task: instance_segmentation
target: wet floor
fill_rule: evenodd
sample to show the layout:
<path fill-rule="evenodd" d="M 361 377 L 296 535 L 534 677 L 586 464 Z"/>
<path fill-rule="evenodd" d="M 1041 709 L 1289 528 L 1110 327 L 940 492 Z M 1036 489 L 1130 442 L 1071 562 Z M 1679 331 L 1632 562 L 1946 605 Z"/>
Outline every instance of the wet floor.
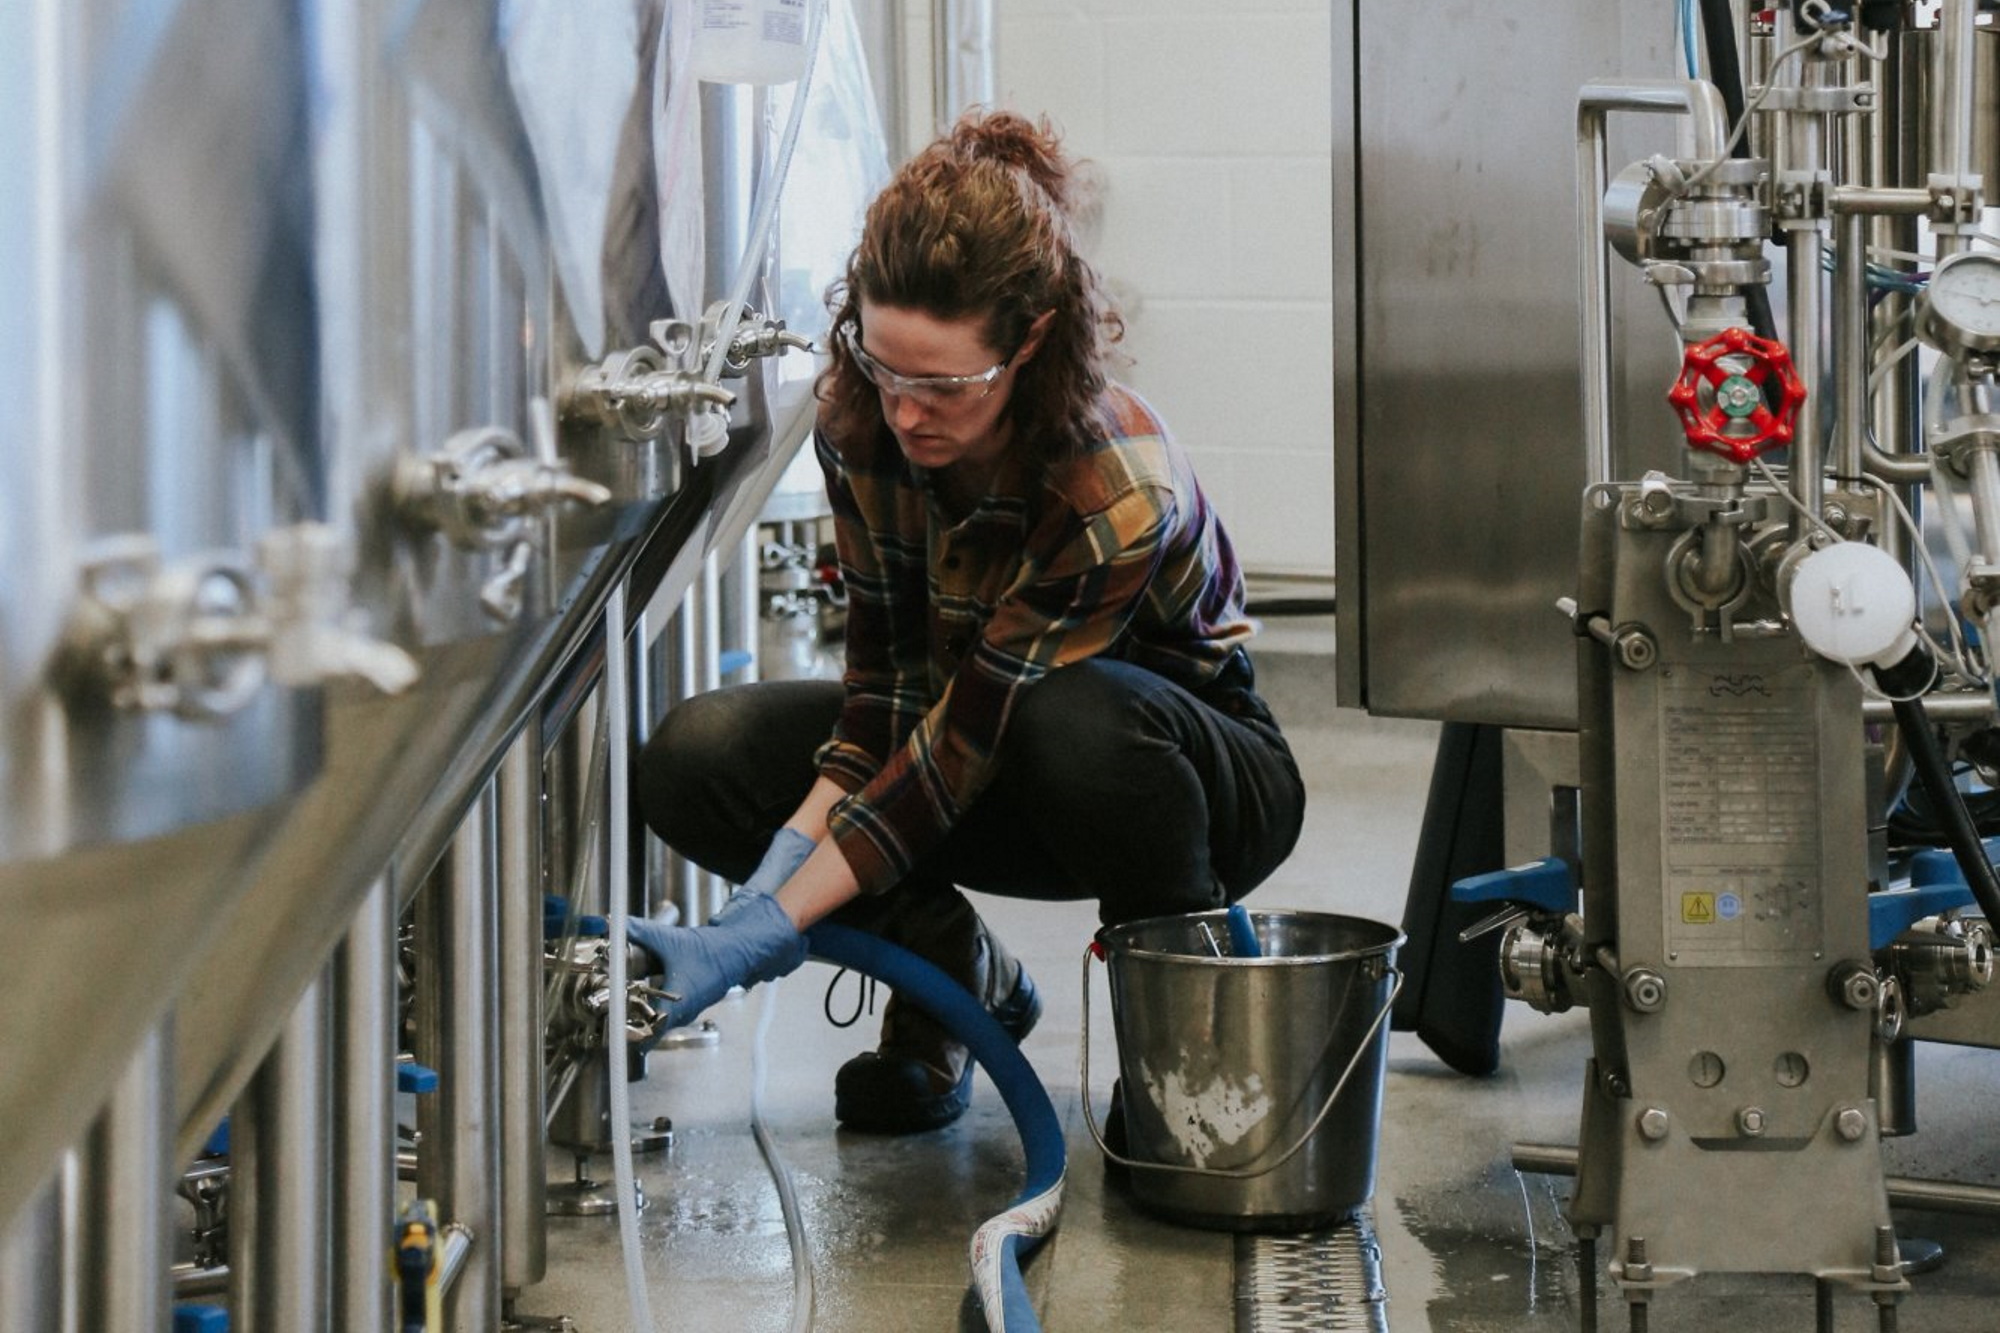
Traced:
<path fill-rule="evenodd" d="M 1506 1018 L 1501 1071 L 1483 1080 L 1452 1074 L 1409 1034 L 1392 1039 L 1373 1222 L 1390 1327 L 1400 1333 L 1511 1333 L 1580 1327 L 1584 1304 L 1572 1234 L 1561 1216 L 1570 1181 L 1511 1169 L 1514 1141 L 1573 1145 L 1589 1033 L 1580 1012 L 1549 1018 L 1515 1005 Z M 872 1043 L 867 1019 L 846 1031 L 829 1024 L 824 1006 L 843 1016 L 856 1006 L 851 978 L 827 1001 L 832 970 L 815 962 L 779 986 L 767 1042 L 766 1121 L 793 1173 L 811 1250 L 815 1329 L 834 1331 L 977 1330 L 985 1326 L 968 1291 L 967 1245 L 980 1222 L 1012 1201 L 1021 1183 L 1021 1151 L 999 1097 L 981 1075 L 971 1113 L 949 1129 L 898 1140 L 847 1134 L 832 1123 L 832 1075 L 842 1061 Z M 1024 1047 L 1062 1119 L 1071 1164 L 1061 1227 L 1027 1266 L 1027 1284 L 1049 1333 L 1238 1329 L 1235 1237 L 1159 1221 L 1106 1181 L 1079 1112 L 1080 955 L 1095 923 L 1089 906 L 982 901 L 983 910 L 1035 973 L 1048 1008 Z M 717 1046 L 656 1055 L 650 1078 L 633 1089 L 636 1116 L 670 1115 L 677 1130 L 671 1153 L 641 1160 L 643 1264 L 656 1327 L 698 1333 L 775 1333 L 790 1326 L 794 1276 L 779 1199 L 749 1131 L 750 1058 L 761 994 L 719 1006 Z M 1398 921 L 1429 774 L 1435 727 L 1334 709 L 1330 656 L 1267 653 L 1259 669 L 1314 794 L 1300 850 L 1250 905 L 1335 912 Z M 2000 1140 L 1994 1136 L 2000 1057 L 1984 1051 L 1925 1046 L 1920 1057 L 1920 1134 L 1888 1147 L 1895 1174 L 2000 1182 Z M 2000 1222 L 1947 1214 L 1898 1212 L 1899 1230 L 1943 1242 L 1948 1260 L 1899 1307 L 1903 1333 L 2000 1329 Z M 520 1299 L 521 1312 L 572 1315 L 583 1333 L 630 1328 L 614 1221 L 589 1217 L 552 1223 L 549 1278 Z M 1815 1296 L 1808 1278 L 1711 1276 L 1660 1294 L 1648 1313 L 1652 1332 L 1812 1329 Z M 1093 1003 L 1093 1105 L 1105 1109 L 1113 1057 L 1101 968 Z M 1834 1306 L 1841 1333 L 1880 1327 L 1867 1298 L 1842 1292 Z M 1630 1328 L 1626 1308 L 1600 1276 L 1600 1328 Z M 1795 1224 L 1781 1198 L 1747 1200 L 1777 1227 Z"/>

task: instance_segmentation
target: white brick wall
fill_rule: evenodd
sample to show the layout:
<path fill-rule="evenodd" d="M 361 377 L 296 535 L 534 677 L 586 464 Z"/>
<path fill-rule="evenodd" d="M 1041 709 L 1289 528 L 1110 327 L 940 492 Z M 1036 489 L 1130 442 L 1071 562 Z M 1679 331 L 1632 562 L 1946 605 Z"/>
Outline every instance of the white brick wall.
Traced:
<path fill-rule="evenodd" d="M 1103 179 L 1104 215 L 1094 257 L 1120 297 L 1128 322 L 1126 379 L 1159 408 L 1190 452 L 1248 567 L 1257 573 L 1331 574 L 1333 563 L 1330 28 L 1325 0 L 1000 0 L 997 19 L 998 87 L 1002 104 L 1055 121 L 1075 154 L 1094 160 Z"/>

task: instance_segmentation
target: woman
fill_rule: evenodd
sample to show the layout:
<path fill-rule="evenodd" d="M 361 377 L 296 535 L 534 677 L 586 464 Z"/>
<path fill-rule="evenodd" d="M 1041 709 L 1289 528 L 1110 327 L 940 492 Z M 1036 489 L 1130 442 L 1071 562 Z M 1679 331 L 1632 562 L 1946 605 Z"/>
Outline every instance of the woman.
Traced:
<path fill-rule="evenodd" d="M 905 165 L 872 205 L 835 303 L 832 363 L 821 379 L 816 451 L 826 476 L 849 607 L 844 681 L 767 682 L 713 692 L 674 708 L 642 753 L 634 786 L 641 814 L 671 847 L 744 886 L 709 926 L 685 929 L 637 921 L 632 936 L 662 959 L 676 1002 L 669 1023 L 689 1022 L 732 986 L 783 975 L 804 960 L 803 930 L 833 912 L 919 953 L 967 985 L 1019 1040 L 1040 1013 L 1034 984 L 985 929 L 957 887 L 1047 899 L 1096 898 L 1104 923 L 1216 908 L 1247 893 L 1290 853 L 1303 817 L 1303 787 L 1284 740 L 1253 686 L 1240 567 L 1183 454 L 1145 402 L 1107 379 L 1104 366 L 1122 327 L 1071 235 L 1076 173 L 1049 128 L 1008 113 L 973 114 Z M 851 1128 L 902 1133 L 948 1123 L 964 1110 L 971 1080 L 967 1053 L 922 1013 L 891 999 L 879 1049 L 847 1063 L 836 1078 L 836 1116 Z"/>

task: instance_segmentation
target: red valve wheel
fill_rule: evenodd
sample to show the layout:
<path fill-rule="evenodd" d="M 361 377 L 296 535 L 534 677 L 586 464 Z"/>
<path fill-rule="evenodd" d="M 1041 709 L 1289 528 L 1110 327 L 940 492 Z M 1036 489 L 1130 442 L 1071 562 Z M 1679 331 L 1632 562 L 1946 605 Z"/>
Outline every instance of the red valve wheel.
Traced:
<path fill-rule="evenodd" d="M 1761 338 L 1742 328 L 1731 328 L 1686 350 L 1682 371 L 1668 392 L 1667 399 L 1681 419 L 1689 445 L 1743 464 L 1791 442 L 1798 410 L 1807 393 L 1793 366 L 1787 348 L 1778 341 Z M 1776 404 L 1766 402 L 1766 382 L 1776 384 Z"/>

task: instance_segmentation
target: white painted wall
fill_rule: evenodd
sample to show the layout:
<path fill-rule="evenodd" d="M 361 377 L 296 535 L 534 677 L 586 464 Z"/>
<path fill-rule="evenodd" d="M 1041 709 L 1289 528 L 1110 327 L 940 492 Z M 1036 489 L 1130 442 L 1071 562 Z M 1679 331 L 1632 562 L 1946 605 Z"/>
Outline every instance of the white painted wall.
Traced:
<path fill-rule="evenodd" d="M 1333 569 L 1334 477 L 1332 403 L 1330 26 L 1325 0 L 997 0 L 997 87 L 1002 105 L 1052 119 L 1075 154 L 1094 160 L 1103 182 L 1103 220 L 1093 255 L 1120 300 L 1128 325 L 1124 379 L 1156 405 L 1189 451 L 1248 568 L 1255 573 L 1329 575 Z"/>

